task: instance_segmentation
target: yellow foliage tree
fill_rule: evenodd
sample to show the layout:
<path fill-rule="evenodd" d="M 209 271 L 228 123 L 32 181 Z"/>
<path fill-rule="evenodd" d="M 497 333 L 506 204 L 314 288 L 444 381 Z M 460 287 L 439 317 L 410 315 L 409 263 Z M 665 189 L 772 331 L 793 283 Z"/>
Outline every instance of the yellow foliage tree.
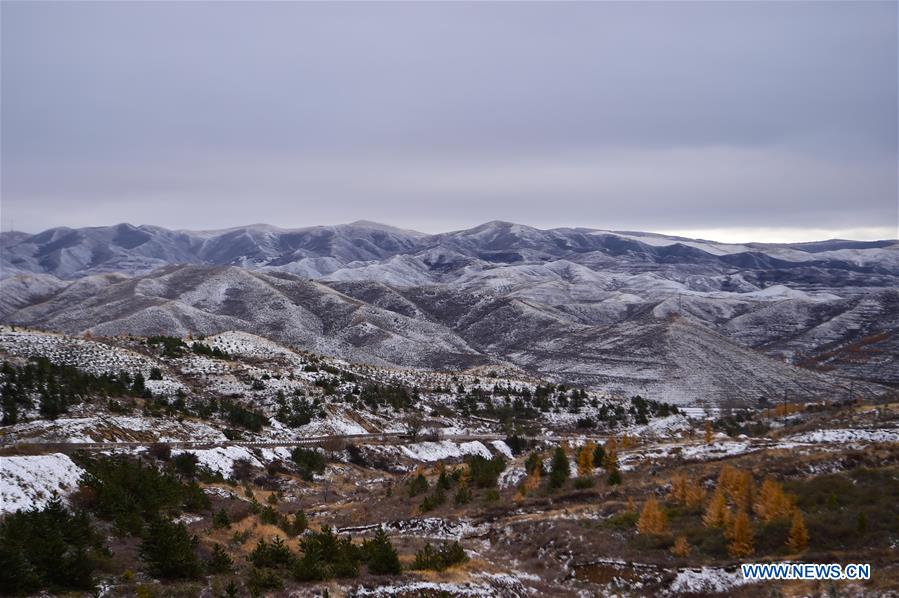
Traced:
<path fill-rule="evenodd" d="M 679 504 L 683 504 L 691 508 L 695 508 L 701 505 L 705 499 L 705 492 L 697 480 L 690 480 L 684 475 L 676 475 L 672 481 L 672 488 L 668 496 L 668 500 Z"/>
<path fill-rule="evenodd" d="M 787 542 L 787 546 L 793 554 L 802 552 L 808 545 L 809 536 L 804 521 L 804 517 L 799 509 L 794 509 L 793 513 L 791 526 Z"/>
<path fill-rule="evenodd" d="M 705 425 L 705 430 L 704 434 L 705 438 L 705 444 L 711 444 L 713 440 L 713 433 L 711 421 L 706 420 Z"/>
<path fill-rule="evenodd" d="M 741 510 L 735 517 L 730 531 L 729 538 L 731 541 L 728 547 L 729 554 L 734 557 L 744 557 L 752 554 L 754 550 L 754 540 L 750 521 L 748 515 L 745 510 Z"/>
<path fill-rule="evenodd" d="M 788 516 L 793 509 L 792 502 L 783 489 L 780 483 L 770 477 L 765 479 L 754 505 L 754 511 L 761 520 L 768 522 L 778 518 Z"/>
<path fill-rule="evenodd" d="M 684 557 L 689 556 L 692 550 L 690 545 L 685 536 L 681 535 L 676 538 L 673 546 L 671 549 L 671 553 L 679 557 Z"/>
<path fill-rule="evenodd" d="M 605 453 L 603 465 L 609 474 L 610 473 L 618 468 L 617 442 L 615 437 L 611 436 L 604 444 L 604 449 Z"/>
<path fill-rule="evenodd" d="M 672 480 L 672 487 L 668 496 L 668 500 L 675 503 L 683 503 L 686 501 L 687 487 L 688 484 L 686 476 L 682 475 L 676 475 Z"/>
<path fill-rule="evenodd" d="M 658 503 L 654 497 L 650 497 L 644 505 L 637 523 L 637 529 L 640 534 L 662 534 L 666 532 L 667 522 L 666 517 Z"/>
<path fill-rule="evenodd" d="M 633 499 L 630 497 L 628 497 L 627 504 L 627 512 L 635 512 L 636 508 Z"/>
<path fill-rule="evenodd" d="M 578 476 L 582 478 L 587 478 L 592 477 L 594 466 L 594 453 L 596 446 L 594 442 L 588 441 L 581 449 L 579 452 L 577 462 Z"/>
<path fill-rule="evenodd" d="M 714 492 L 705 512 L 703 519 L 704 524 L 708 527 L 723 527 L 727 519 L 728 510 L 724 493 L 720 485 Z"/>
<path fill-rule="evenodd" d="M 698 481 L 692 480 L 686 485 L 684 503 L 690 508 L 697 508 L 701 506 L 705 499 L 706 493 Z"/>
<path fill-rule="evenodd" d="M 523 486 L 523 490 L 526 492 L 532 492 L 538 489 L 540 485 L 541 477 L 541 467 L 534 467 L 527 477 Z"/>
<path fill-rule="evenodd" d="M 752 504 L 752 499 L 754 492 L 754 484 L 751 473 L 747 471 L 741 471 L 728 465 L 724 465 L 720 471 L 718 481 L 718 487 L 722 489 L 725 493 L 727 498 L 736 506 L 738 510 L 748 510 Z"/>

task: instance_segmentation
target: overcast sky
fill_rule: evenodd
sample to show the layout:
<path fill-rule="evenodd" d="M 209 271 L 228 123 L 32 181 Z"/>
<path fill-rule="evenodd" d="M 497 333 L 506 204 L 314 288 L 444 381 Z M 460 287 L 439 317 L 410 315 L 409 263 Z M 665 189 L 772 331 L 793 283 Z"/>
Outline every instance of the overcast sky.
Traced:
<path fill-rule="evenodd" d="M 292 227 L 367 219 L 432 232 L 461 228 L 498 218 L 542 227 L 569 226 L 674 232 L 728 241 L 897 237 L 897 3 L 828 2 L 656 3 L 26 3 L 2 2 L 2 227 L 35 232 L 54 226 L 91 226 L 123 222 L 200 230 L 260 222 Z"/>

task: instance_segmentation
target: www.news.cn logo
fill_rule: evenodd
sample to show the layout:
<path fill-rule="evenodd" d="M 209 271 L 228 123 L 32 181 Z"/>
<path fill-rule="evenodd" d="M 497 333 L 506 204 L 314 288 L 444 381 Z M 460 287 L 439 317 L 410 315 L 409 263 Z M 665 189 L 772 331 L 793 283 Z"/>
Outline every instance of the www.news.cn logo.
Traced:
<path fill-rule="evenodd" d="M 744 579 L 759 580 L 870 580 L 870 564 L 852 564 L 842 565 L 833 563 L 829 564 L 803 563 L 770 563 L 768 564 L 742 564 L 741 568 Z"/>

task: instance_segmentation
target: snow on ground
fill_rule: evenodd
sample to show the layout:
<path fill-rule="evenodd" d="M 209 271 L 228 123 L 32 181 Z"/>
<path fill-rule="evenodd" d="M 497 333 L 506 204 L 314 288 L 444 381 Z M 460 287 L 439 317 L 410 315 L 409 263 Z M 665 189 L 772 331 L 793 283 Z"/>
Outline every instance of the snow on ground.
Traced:
<path fill-rule="evenodd" d="M 647 424 L 633 428 L 629 431 L 630 435 L 642 438 L 667 438 L 679 436 L 688 433 L 694 427 L 685 415 L 678 414 L 665 417 L 653 419 Z"/>
<path fill-rule="evenodd" d="M 220 431 L 204 423 L 137 416 L 96 416 L 77 418 L 59 418 L 55 420 L 36 420 L 7 428 L 5 438 L 10 440 L 52 442 L 149 441 L 225 441 L 225 437 Z"/>
<path fill-rule="evenodd" d="M 708 567 L 703 567 L 696 569 L 686 569 L 680 570 L 669 588 L 669 592 L 677 594 L 688 593 L 718 593 L 725 592 L 736 586 L 754 582 L 744 578 L 740 570 L 736 569 L 732 571 L 720 568 Z"/>
<path fill-rule="evenodd" d="M 899 442 L 899 429 L 827 429 L 825 430 L 817 430 L 787 437 L 786 440 L 790 441 L 808 443 L 856 443 Z"/>
<path fill-rule="evenodd" d="M 354 589 L 353 596 L 383 596 L 410 595 L 441 595 L 486 597 L 502 595 L 494 589 L 486 585 L 467 583 L 462 584 L 454 583 L 420 582 L 411 582 L 378 586 L 373 588 L 361 587 Z"/>
<path fill-rule="evenodd" d="M 498 481 L 499 487 L 504 489 L 505 488 L 517 486 L 527 477 L 527 473 L 523 467 L 510 467 L 500 474 Z"/>
<path fill-rule="evenodd" d="M 4 328 L 0 333 L 0 350 L 9 354 L 25 358 L 40 355 L 59 365 L 70 365 L 87 372 L 97 375 L 110 372 L 117 373 L 122 370 L 133 372 L 141 371 L 147 379 L 152 368 L 163 366 L 158 361 L 129 349 L 111 346 L 101 342 L 75 337 L 43 332 L 22 330 L 14 332 Z M 161 381 L 147 381 L 147 385 L 151 390 L 165 394 L 174 394 L 178 389 L 187 390 L 181 383 L 166 377 Z"/>
<path fill-rule="evenodd" d="M 436 517 L 389 521 L 378 524 L 354 527 L 346 527 L 338 529 L 337 533 L 347 533 L 372 532 L 382 527 L 388 534 L 394 534 L 404 536 L 412 536 L 431 539 L 458 540 L 467 537 L 485 535 L 489 530 L 489 526 L 475 524 L 466 519 L 450 520 Z"/>
<path fill-rule="evenodd" d="M 233 468 L 234 462 L 242 459 L 248 461 L 252 466 L 259 467 L 263 467 L 262 463 L 245 447 L 237 446 L 230 446 L 226 447 L 218 447 L 210 449 L 192 450 L 178 450 L 172 451 L 173 455 L 184 453 L 191 453 L 197 456 L 199 465 L 206 468 L 211 471 L 222 475 L 227 478 L 231 476 Z"/>
<path fill-rule="evenodd" d="M 73 463 L 68 456 L 58 453 L 37 456 L 18 456 L 0 457 L 0 513 L 10 513 L 20 509 L 27 510 L 33 507 L 44 507 L 56 494 L 63 496 L 75 490 L 84 471 Z"/>
<path fill-rule="evenodd" d="M 479 455 L 488 459 L 492 457 L 490 450 L 479 441 L 456 443 L 449 441 L 441 441 L 437 442 L 423 442 L 400 446 L 401 451 L 412 460 L 429 462 L 462 457 L 466 455 Z"/>
<path fill-rule="evenodd" d="M 620 467 L 622 471 L 631 471 L 642 462 L 674 457 L 678 455 L 686 461 L 703 461 L 738 455 L 759 450 L 764 446 L 745 441 L 718 441 L 711 444 L 673 444 L 661 445 L 641 450 L 636 450 L 619 455 Z M 773 444 L 770 448 L 776 448 Z"/>
<path fill-rule="evenodd" d="M 342 435 L 365 434 L 369 432 L 363 426 L 347 417 L 343 414 L 333 414 L 333 413 L 322 419 L 315 419 L 309 423 L 296 429 L 295 436 L 300 437 L 335 435 Z"/>
<path fill-rule="evenodd" d="M 500 440 L 495 440 L 490 443 L 494 448 L 498 452 L 506 459 L 512 459 L 513 455 L 512 451 L 509 447 L 504 441 Z"/>

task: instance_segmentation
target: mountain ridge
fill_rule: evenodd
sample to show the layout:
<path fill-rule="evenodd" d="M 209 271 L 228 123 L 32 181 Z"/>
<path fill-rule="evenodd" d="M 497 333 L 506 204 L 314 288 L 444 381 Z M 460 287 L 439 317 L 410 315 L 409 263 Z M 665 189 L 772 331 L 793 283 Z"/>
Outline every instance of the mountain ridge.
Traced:
<path fill-rule="evenodd" d="M 473 228 L 430 235 L 359 220 L 345 225 L 284 229 L 263 225 L 197 233 L 123 224 L 85 229 L 56 228 L 31 236 L 1 239 L 0 321 L 78 334 L 213 334 L 237 329 L 324 354 L 378 365 L 438 369 L 510 364 L 561 382 L 679 402 L 701 400 L 690 393 L 707 393 L 709 403 L 747 403 L 780 387 L 806 386 L 809 396 L 840 396 L 847 376 L 874 389 L 899 383 L 899 242 L 822 241 L 810 244 L 727 244 L 645 233 L 624 233 L 578 228 L 542 229 L 496 220 Z"/>

